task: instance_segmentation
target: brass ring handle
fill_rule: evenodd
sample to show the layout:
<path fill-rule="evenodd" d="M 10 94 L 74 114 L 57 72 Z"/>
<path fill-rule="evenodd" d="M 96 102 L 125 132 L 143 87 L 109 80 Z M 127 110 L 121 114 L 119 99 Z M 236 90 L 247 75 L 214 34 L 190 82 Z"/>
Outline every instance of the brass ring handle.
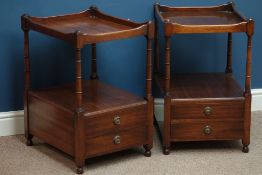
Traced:
<path fill-rule="evenodd" d="M 116 125 L 120 125 L 121 123 L 120 117 L 119 116 L 115 116 L 113 120 L 113 123 Z"/>
<path fill-rule="evenodd" d="M 209 126 L 205 126 L 203 130 L 204 134 L 206 135 L 210 135 L 212 132 L 212 128 Z"/>
<path fill-rule="evenodd" d="M 204 112 L 205 116 L 210 116 L 212 114 L 213 110 L 211 107 L 208 106 L 204 108 Z"/>
<path fill-rule="evenodd" d="M 113 140 L 115 145 L 117 145 L 121 143 L 121 139 L 120 136 L 115 136 Z"/>

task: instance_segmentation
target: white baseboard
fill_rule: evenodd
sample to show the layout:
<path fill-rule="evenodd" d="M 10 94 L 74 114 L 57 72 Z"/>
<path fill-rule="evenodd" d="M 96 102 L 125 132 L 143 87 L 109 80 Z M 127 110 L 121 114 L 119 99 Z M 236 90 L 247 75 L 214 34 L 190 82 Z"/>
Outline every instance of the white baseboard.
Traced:
<path fill-rule="evenodd" d="M 252 92 L 252 111 L 258 111 L 262 110 L 262 89 L 253 89 Z"/>
<path fill-rule="evenodd" d="M 8 136 L 12 135 L 23 134 L 24 132 L 24 115 L 23 111 L 12 111 L 10 112 L 0 112 L 0 136 Z M 262 112 L 262 89 L 253 89 L 252 92 L 253 97 L 252 100 L 252 111 L 257 111 L 261 110 Z M 157 98 L 159 99 L 155 99 L 155 116 L 156 116 L 158 120 L 163 121 L 164 107 L 164 101 L 165 100 Z"/>
<path fill-rule="evenodd" d="M 252 112 L 257 111 L 262 111 L 262 89 L 253 89 L 252 92 Z M 164 120 L 164 100 L 160 98 L 156 98 L 158 99 L 155 99 L 155 115 L 157 119 L 157 120 L 162 121 Z"/>
<path fill-rule="evenodd" d="M 0 115 L 0 136 L 8 136 L 12 135 L 23 134 L 24 132 L 24 115 L 23 111 L 13 111 L 9 112 L 1 112 Z"/>

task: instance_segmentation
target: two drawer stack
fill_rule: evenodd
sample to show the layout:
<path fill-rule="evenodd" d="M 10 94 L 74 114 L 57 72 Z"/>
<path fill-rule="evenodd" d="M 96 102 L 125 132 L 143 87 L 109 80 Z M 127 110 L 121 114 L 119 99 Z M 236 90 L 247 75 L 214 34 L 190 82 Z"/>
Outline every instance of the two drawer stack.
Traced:
<path fill-rule="evenodd" d="M 146 144 L 148 127 L 147 125 L 148 121 L 146 113 L 147 109 L 146 101 L 141 103 L 119 109 L 114 110 L 86 116 L 85 124 L 86 128 L 86 157 L 91 157 L 97 155 L 115 151 L 125 149 L 129 147 Z"/>

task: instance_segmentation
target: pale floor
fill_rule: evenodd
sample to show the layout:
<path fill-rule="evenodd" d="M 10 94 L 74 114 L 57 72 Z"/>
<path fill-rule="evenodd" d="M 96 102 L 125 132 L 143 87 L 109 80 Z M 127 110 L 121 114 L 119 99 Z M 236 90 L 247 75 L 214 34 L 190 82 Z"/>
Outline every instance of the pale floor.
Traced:
<path fill-rule="evenodd" d="M 252 116 L 252 135 L 251 140 L 250 151 L 247 155 L 241 152 L 241 145 L 240 141 L 220 142 L 179 143 L 175 145 L 169 156 L 163 155 L 158 137 L 155 137 L 155 144 L 152 153 L 152 157 L 147 158 L 142 155 L 142 149 L 135 149 L 87 160 L 85 168 L 85 174 L 92 175 L 192 175 L 262 175 L 262 112 L 254 112 Z M 36 146 L 30 147 L 25 146 L 25 137 L 21 136 L 0 137 L 0 175 L 70 175 L 75 174 L 75 164 L 70 157 L 36 139 L 34 141 Z"/>

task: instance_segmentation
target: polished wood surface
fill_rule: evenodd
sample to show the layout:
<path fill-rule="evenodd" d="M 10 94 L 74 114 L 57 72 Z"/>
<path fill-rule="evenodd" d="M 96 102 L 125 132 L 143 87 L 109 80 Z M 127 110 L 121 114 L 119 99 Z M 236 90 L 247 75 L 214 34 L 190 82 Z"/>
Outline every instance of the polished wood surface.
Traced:
<path fill-rule="evenodd" d="M 225 98 L 227 99 L 215 99 L 211 98 L 213 99 L 206 99 L 184 100 L 174 100 L 172 101 L 171 114 L 172 119 L 221 119 L 236 118 L 243 119 L 244 105 L 244 98 L 240 99 L 234 99 L 236 98 L 231 99 Z M 210 110 L 208 112 L 208 114 L 206 110 Z M 190 110 L 187 109 L 190 107 Z"/>
<path fill-rule="evenodd" d="M 86 138 L 86 157 L 92 157 L 110 152 L 118 151 L 129 148 L 133 146 L 134 147 L 138 145 L 142 145 L 148 143 L 146 142 L 147 138 L 147 134 L 146 129 L 147 131 L 147 126 L 141 126 L 139 127 L 133 128 L 129 130 L 114 132 L 105 135 L 101 135 L 90 139 L 91 138 Z M 115 143 L 113 139 L 117 136 L 119 136 L 120 142 L 119 144 Z"/>
<path fill-rule="evenodd" d="M 164 122 L 163 127 L 158 127 L 163 137 L 163 150 L 164 154 L 169 154 L 171 142 L 182 141 L 221 140 L 242 140 L 243 146 L 243 152 L 248 152 L 248 146 L 250 142 L 251 108 L 251 77 L 252 37 L 254 33 L 254 28 L 255 22 L 251 19 L 247 19 L 240 14 L 236 9 L 234 3 L 230 2 L 219 6 L 195 7 L 173 7 L 155 4 L 154 12 L 157 25 L 157 29 L 163 26 L 165 39 L 165 58 L 162 58 L 164 63 L 165 72 L 159 72 L 160 65 L 155 65 L 156 73 L 155 80 L 161 91 L 164 97 Z M 172 77 L 170 73 L 171 52 L 170 48 L 171 36 L 179 34 L 186 34 L 188 33 L 192 34 L 203 33 L 228 33 L 227 48 L 227 54 L 226 69 L 225 73 L 202 73 L 174 74 Z M 232 42 L 233 34 L 237 32 L 246 32 L 248 39 L 246 65 L 245 88 L 244 91 L 234 79 L 233 75 Z M 204 124 L 208 128 L 204 131 L 209 132 L 214 128 L 214 134 L 203 135 L 203 130 Z M 155 64 L 160 64 L 159 55 L 155 56 Z M 158 51 L 159 44 L 155 44 L 155 50 Z"/>
<path fill-rule="evenodd" d="M 77 168 L 76 172 L 82 175 L 85 164 L 85 159 L 91 157 L 109 153 L 138 146 L 143 146 L 145 150 L 144 155 L 150 158 L 153 145 L 153 104 L 154 100 L 152 94 L 152 40 L 154 37 L 154 24 L 150 22 L 140 24 L 110 16 L 99 11 L 97 7 L 92 6 L 89 10 L 75 14 L 50 17 L 32 17 L 28 15 L 22 15 L 21 20 L 22 28 L 24 32 L 24 51 L 25 73 L 25 135 L 27 139 L 27 145 L 33 145 L 32 140 L 33 136 L 38 137 L 49 144 L 74 157 L 74 160 Z M 145 82 L 146 86 L 144 98 L 137 96 L 113 86 L 104 83 L 98 80 L 97 67 L 97 43 L 100 42 L 134 37 L 136 36 L 144 36 L 147 42 L 146 53 L 146 77 Z M 30 77 L 29 42 L 29 30 L 34 30 L 72 43 L 75 48 L 75 83 L 66 85 L 62 85 L 38 89 L 31 89 Z M 90 80 L 83 80 L 82 67 L 82 53 L 83 47 L 87 44 L 91 44 L 92 48 L 92 56 Z"/>
<path fill-rule="evenodd" d="M 34 135 L 52 145 L 58 148 L 68 154 L 74 156 L 74 112 L 61 109 L 49 103 L 42 101 L 35 97 L 30 95 L 29 109 L 29 113 L 30 133 Z"/>
<path fill-rule="evenodd" d="M 202 98 L 226 98 L 243 97 L 243 92 L 244 92 L 237 82 L 234 80 L 233 76 L 222 73 L 189 73 L 187 74 L 176 74 L 171 78 L 170 82 L 170 86 L 169 95 L 174 99 L 181 99 Z M 155 77 L 157 83 L 161 89 L 164 95 L 165 91 L 163 85 L 166 81 L 163 75 L 156 74 Z"/>
<path fill-rule="evenodd" d="M 104 111 L 109 110 L 114 108 L 118 108 L 122 106 L 126 106 L 134 104 L 139 104 L 145 101 L 143 98 L 139 97 L 118 88 L 102 82 L 98 80 L 88 80 L 83 82 L 83 95 L 82 105 L 81 107 L 85 110 L 84 115 L 87 116 L 93 113 L 99 113 L 96 111 Z M 74 112 L 77 106 L 75 99 L 74 84 L 65 85 L 59 86 L 38 90 L 30 91 L 30 95 L 45 101 L 61 108 Z"/>
<path fill-rule="evenodd" d="M 228 119 L 220 120 L 209 119 L 206 119 L 202 120 L 172 120 L 171 131 L 171 140 L 174 141 L 197 141 L 218 140 L 237 140 L 241 138 L 242 138 L 243 132 L 243 120 L 232 120 Z M 205 127 L 209 127 L 210 129 L 210 133 L 208 134 L 204 132 Z"/>
<path fill-rule="evenodd" d="M 246 32 L 246 26 L 248 22 L 235 8 L 235 4 L 231 2 L 220 6 L 206 7 L 175 7 L 165 6 L 157 4 L 155 6 L 155 11 L 159 18 L 161 22 L 165 24 L 165 32 L 167 36 L 171 36 L 172 34 L 195 33 L 209 33 L 242 32 Z"/>
<path fill-rule="evenodd" d="M 132 129 L 135 127 L 143 125 L 147 122 L 146 110 L 147 108 L 146 102 L 142 102 L 141 104 L 134 105 L 129 107 L 125 107 L 121 109 L 117 110 L 112 110 L 108 112 L 104 112 L 96 115 L 92 115 L 92 116 L 86 118 L 85 123 L 86 129 L 86 138 L 93 137 L 106 134 L 107 133 L 126 130 L 128 129 Z"/>
<path fill-rule="evenodd" d="M 181 11 L 175 12 L 177 11 L 171 12 L 161 12 L 162 17 L 172 23 L 177 23 L 183 25 L 220 25 L 229 24 L 227 25 L 233 24 L 237 24 L 245 21 L 242 19 L 234 13 L 229 11 L 208 11 L 201 10 L 197 11 Z"/>
<path fill-rule="evenodd" d="M 25 15 L 22 17 L 29 29 L 37 31 L 54 37 L 74 43 L 75 42 L 74 33 L 79 30 L 79 34 L 77 38 L 80 47 L 82 47 L 86 44 L 90 44 L 100 42 L 127 38 L 144 35 L 145 37 L 147 34 L 147 30 L 148 26 L 147 23 L 137 23 L 124 19 L 117 18 L 103 13 L 94 7 L 90 7 L 88 10 L 78 13 L 66 15 L 59 16 L 41 17 L 36 17 Z"/>

